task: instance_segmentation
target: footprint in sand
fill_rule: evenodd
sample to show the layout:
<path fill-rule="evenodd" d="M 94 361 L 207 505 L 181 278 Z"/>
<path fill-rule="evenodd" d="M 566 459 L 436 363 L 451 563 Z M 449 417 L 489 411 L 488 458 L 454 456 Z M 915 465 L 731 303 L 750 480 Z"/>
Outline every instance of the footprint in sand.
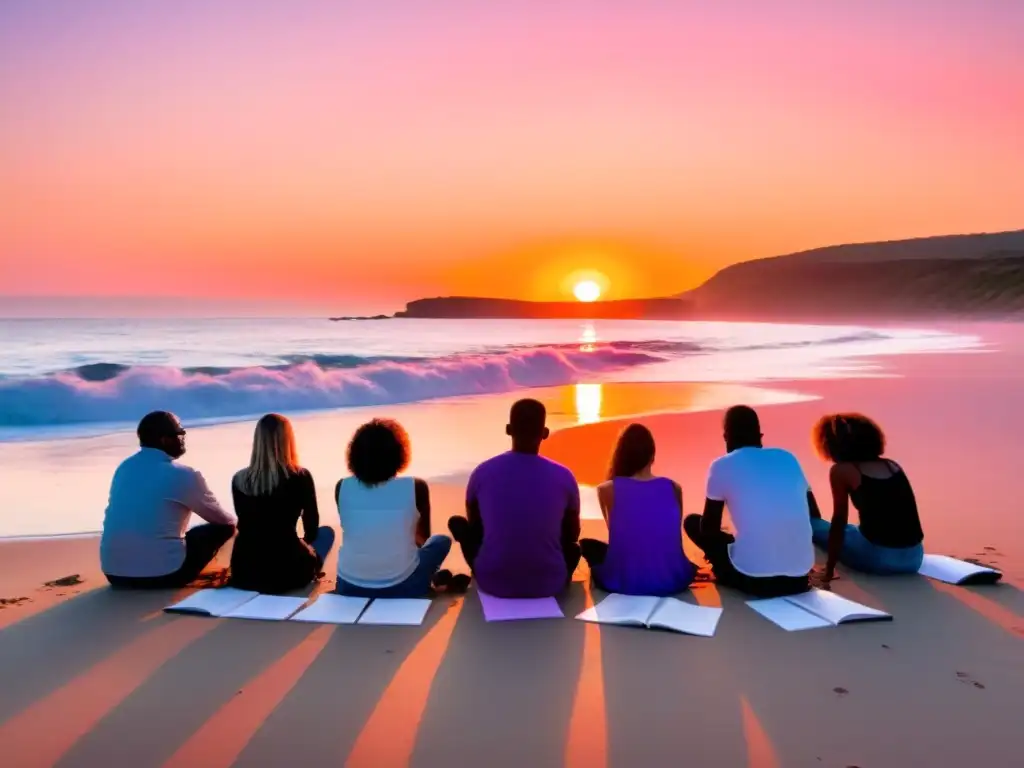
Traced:
<path fill-rule="evenodd" d="M 956 676 L 959 681 L 965 684 L 971 685 L 976 688 L 981 689 L 985 689 L 985 685 L 971 678 L 970 674 L 966 672 L 957 671 Z"/>
<path fill-rule="evenodd" d="M 73 586 L 84 583 L 79 574 L 73 574 L 51 581 L 45 582 L 43 586 L 46 588 L 51 588 Z"/>

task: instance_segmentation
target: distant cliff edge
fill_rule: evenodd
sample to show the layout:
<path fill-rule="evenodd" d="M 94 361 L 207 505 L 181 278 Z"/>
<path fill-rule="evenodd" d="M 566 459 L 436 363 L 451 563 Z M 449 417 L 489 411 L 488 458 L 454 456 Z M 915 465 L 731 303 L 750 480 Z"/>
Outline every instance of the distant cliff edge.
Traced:
<path fill-rule="evenodd" d="M 536 302 L 491 298 L 463 297 L 440 297 L 416 300 L 407 304 L 404 311 L 396 313 L 394 317 L 415 318 L 442 318 L 511 319 L 687 319 L 693 316 L 688 301 L 674 297 L 590 302 Z"/>
<path fill-rule="evenodd" d="M 678 296 L 690 303 L 696 315 L 707 319 L 831 319 L 842 320 L 907 319 L 945 316 L 998 317 L 1024 313 L 1024 231 L 939 237 L 839 246 L 739 263 L 723 269 L 697 288 Z"/>
<path fill-rule="evenodd" d="M 593 302 L 536 302 L 480 297 L 438 297 L 412 301 L 395 318 L 500 319 L 560 319 L 745 320 L 862 322 L 950 317 L 977 318 L 1024 317 L 1024 230 L 1001 233 L 943 236 L 897 241 L 843 245 L 738 263 L 723 269 L 697 288 L 672 297 Z"/>

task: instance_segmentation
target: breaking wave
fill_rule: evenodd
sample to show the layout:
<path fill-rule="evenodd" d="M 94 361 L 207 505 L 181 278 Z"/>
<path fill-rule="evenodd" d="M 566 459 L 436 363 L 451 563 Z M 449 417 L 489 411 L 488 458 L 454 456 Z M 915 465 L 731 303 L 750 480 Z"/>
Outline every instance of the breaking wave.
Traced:
<path fill-rule="evenodd" d="M 36 377 L 0 377 L 0 428 L 70 427 L 134 422 L 149 410 L 172 410 L 185 420 L 212 422 L 242 418 L 273 411 L 306 411 L 346 407 L 397 404 L 444 397 L 505 392 L 525 388 L 567 384 L 629 368 L 707 353 L 840 344 L 888 338 L 883 334 L 867 330 L 829 338 L 748 345 L 729 344 L 730 339 L 703 342 L 658 340 L 479 348 L 470 353 L 439 357 L 393 356 L 363 356 L 352 354 L 284 355 L 265 365 L 241 367 L 206 366 L 185 368 L 95 362 Z"/>
<path fill-rule="evenodd" d="M 441 397 L 502 392 L 523 388 L 572 383 L 582 377 L 665 360 L 650 353 L 605 347 L 586 351 L 539 347 L 496 354 L 463 355 L 446 358 L 360 358 L 356 356 L 313 356 L 285 365 L 242 368 L 177 368 L 95 363 L 41 377 L 0 379 L 0 427 L 25 427 L 135 421 L 150 410 L 169 409 L 185 419 L 230 419 L 273 411 L 297 411 L 401 403 Z"/>

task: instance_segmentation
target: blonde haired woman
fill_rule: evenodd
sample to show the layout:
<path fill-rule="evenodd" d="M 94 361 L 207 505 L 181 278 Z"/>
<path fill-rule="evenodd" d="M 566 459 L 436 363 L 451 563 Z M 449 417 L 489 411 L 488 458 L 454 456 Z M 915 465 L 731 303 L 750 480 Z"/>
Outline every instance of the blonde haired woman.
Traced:
<path fill-rule="evenodd" d="M 273 594 L 304 588 L 317 577 L 334 541 L 334 530 L 320 526 L 314 482 L 310 472 L 299 465 L 293 429 L 288 419 L 278 414 L 266 414 L 256 424 L 249 466 L 236 473 L 232 482 L 232 493 L 239 528 L 231 560 L 231 584 L 238 588 Z M 303 537 L 297 535 L 297 521 L 302 517 Z"/>

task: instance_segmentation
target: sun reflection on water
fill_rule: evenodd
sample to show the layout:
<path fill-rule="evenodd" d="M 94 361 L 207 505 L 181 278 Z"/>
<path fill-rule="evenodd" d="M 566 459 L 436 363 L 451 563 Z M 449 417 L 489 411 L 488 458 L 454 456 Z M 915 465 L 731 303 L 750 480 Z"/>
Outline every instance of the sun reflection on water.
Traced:
<path fill-rule="evenodd" d="M 582 326 L 579 339 L 580 347 L 580 351 L 586 352 L 590 352 L 594 351 L 597 338 L 596 329 L 592 323 L 587 323 Z"/>
<path fill-rule="evenodd" d="M 575 407 L 578 425 L 597 423 L 601 420 L 602 394 L 602 383 L 576 383 L 575 388 Z"/>

